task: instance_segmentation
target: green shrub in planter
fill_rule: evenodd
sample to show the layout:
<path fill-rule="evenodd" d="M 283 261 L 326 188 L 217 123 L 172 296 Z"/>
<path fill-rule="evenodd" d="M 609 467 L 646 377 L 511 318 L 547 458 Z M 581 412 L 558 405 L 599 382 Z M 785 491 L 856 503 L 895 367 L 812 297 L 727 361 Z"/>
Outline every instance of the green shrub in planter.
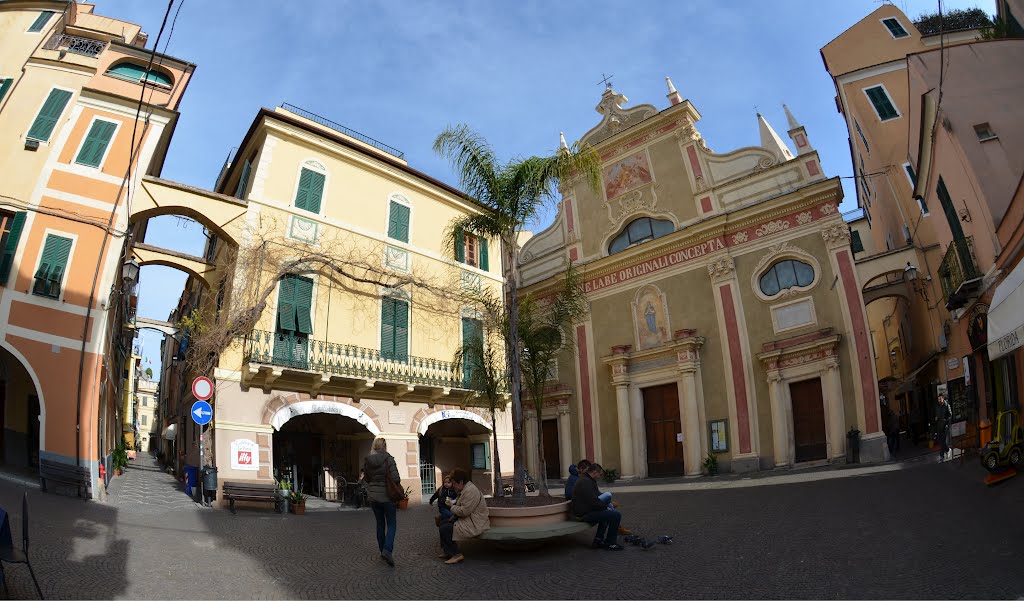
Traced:
<path fill-rule="evenodd" d="M 619 475 L 616 469 L 610 468 L 604 470 L 603 475 L 604 481 L 608 483 L 612 483 L 619 479 Z"/>
<path fill-rule="evenodd" d="M 705 458 L 702 465 L 706 474 L 710 476 L 716 475 L 718 471 L 718 463 L 717 456 L 710 452 L 709 452 Z"/>

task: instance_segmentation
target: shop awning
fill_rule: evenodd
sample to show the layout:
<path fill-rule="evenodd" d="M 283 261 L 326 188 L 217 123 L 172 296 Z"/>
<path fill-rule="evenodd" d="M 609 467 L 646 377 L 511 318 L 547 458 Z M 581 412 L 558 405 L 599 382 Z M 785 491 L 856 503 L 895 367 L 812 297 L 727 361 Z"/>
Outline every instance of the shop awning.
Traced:
<path fill-rule="evenodd" d="M 990 360 L 994 360 L 1024 345 L 1024 262 L 1020 262 L 996 288 L 988 312 L 988 351 Z"/>
<path fill-rule="evenodd" d="M 164 439 L 169 440 L 175 440 L 176 436 L 176 424 L 171 424 L 165 428 L 162 435 Z"/>

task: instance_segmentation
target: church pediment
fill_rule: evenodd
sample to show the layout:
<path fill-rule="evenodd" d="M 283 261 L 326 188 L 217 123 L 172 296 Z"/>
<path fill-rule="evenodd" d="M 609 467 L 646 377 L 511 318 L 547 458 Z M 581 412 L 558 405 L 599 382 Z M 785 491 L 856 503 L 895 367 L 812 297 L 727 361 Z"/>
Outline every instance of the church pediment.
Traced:
<path fill-rule="evenodd" d="M 657 114 L 659 109 L 649 103 L 626 109 L 621 105 L 629 101 L 624 95 L 617 93 L 609 87 L 604 93 L 600 102 L 594 110 L 603 115 L 601 122 L 589 131 L 581 138 L 580 143 L 595 145 L 608 138 Z"/>

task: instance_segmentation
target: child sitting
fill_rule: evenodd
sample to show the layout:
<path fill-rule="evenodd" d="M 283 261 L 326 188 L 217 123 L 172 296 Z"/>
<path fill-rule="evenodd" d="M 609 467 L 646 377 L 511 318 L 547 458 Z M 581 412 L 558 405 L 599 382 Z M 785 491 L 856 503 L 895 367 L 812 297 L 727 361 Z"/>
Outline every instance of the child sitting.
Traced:
<path fill-rule="evenodd" d="M 457 493 L 453 487 L 453 482 L 451 476 L 445 476 L 442 487 L 438 488 L 429 500 L 431 505 L 436 501 L 438 501 L 439 516 L 435 516 L 435 524 L 439 526 L 442 521 L 450 521 L 453 515 L 445 500 L 449 498 L 454 501 L 457 497 Z"/>

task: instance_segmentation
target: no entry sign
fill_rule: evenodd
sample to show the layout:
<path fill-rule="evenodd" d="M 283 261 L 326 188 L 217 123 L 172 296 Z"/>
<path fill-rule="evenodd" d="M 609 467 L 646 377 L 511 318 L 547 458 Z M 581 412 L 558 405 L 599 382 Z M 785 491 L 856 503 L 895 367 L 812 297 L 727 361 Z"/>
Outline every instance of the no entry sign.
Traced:
<path fill-rule="evenodd" d="M 214 388 L 212 381 L 208 378 L 204 376 L 200 376 L 195 378 L 192 384 L 192 392 L 196 400 L 205 401 L 211 398 L 213 394 Z"/>

